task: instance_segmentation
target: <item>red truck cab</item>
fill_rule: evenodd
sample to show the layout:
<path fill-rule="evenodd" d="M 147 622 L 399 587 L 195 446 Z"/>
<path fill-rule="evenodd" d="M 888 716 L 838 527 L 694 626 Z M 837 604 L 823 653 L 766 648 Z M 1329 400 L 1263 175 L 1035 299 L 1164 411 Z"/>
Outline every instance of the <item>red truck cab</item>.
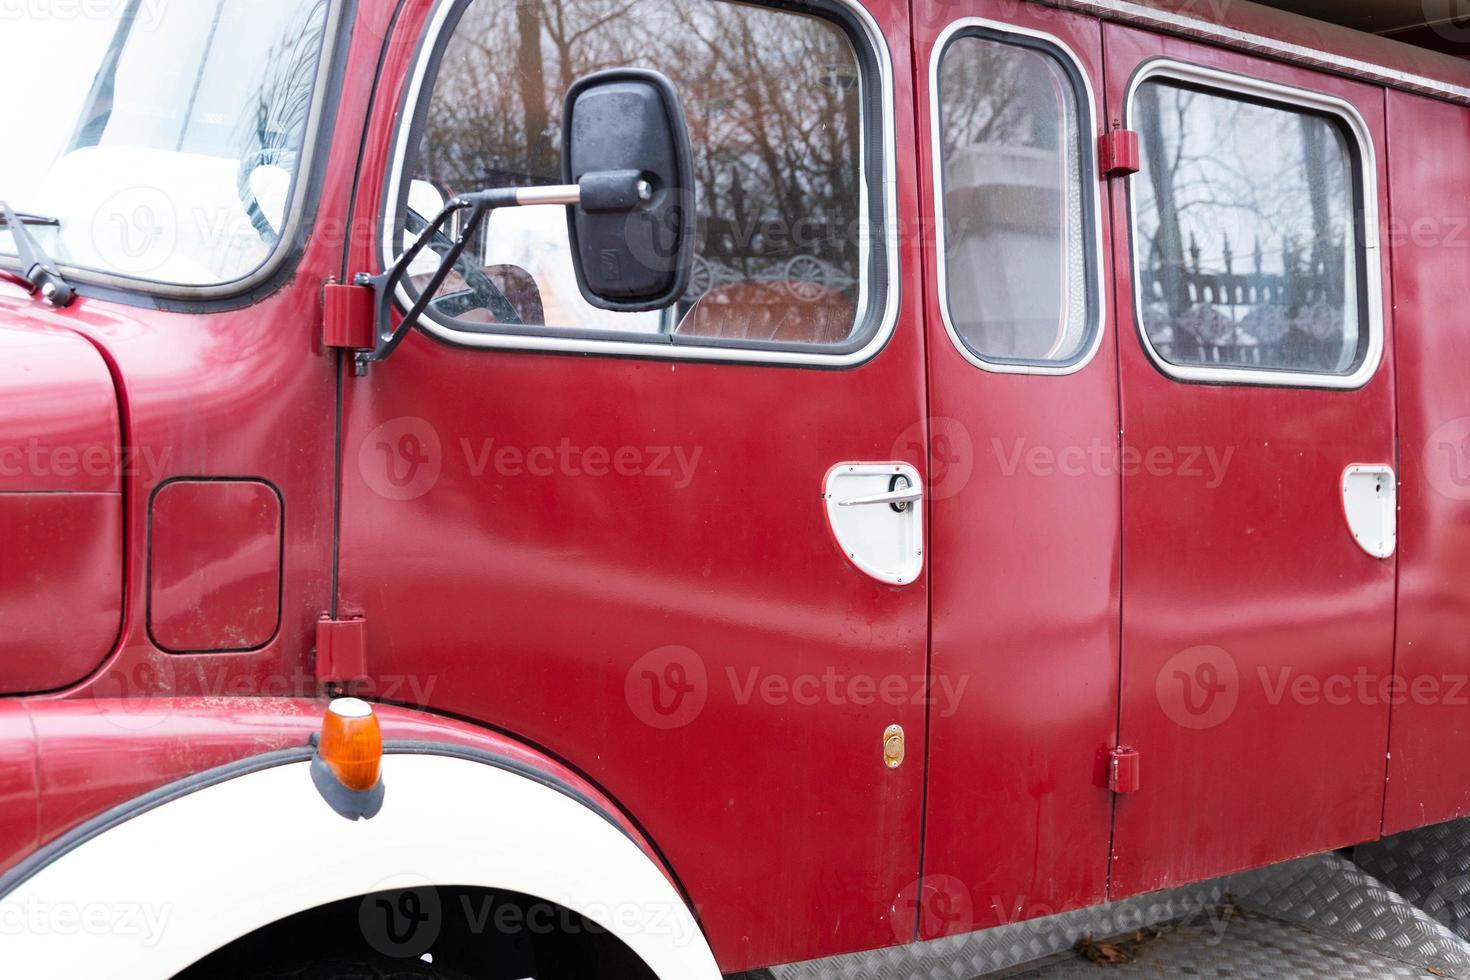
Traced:
<path fill-rule="evenodd" d="M 13 78 L 0 167 L 0 794 L 0 925 L 15 968 L 69 976 L 272 975 L 286 964 L 396 964 L 413 976 L 703 978 L 959 935 L 1346 846 L 1470 814 L 1464 640 L 1470 621 L 1470 402 L 1460 309 L 1470 197 L 1470 69 L 1458 58 L 1238 2 L 1221 18 L 1179 4 L 1069 1 L 383 0 L 172 4 L 131 0 L 95 14 L 22 20 L 0 77 Z M 321 775 L 320 732 L 332 698 L 371 704 L 382 771 L 371 805 Z"/>

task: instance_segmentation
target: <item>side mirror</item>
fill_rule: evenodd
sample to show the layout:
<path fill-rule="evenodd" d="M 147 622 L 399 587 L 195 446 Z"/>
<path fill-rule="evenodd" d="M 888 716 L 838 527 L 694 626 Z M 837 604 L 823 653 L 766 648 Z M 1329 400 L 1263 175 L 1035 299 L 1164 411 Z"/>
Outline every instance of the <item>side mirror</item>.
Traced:
<path fill-rule="evenodd" d="M 361 348 L 354 356 L 354 373 L 364 375 L 370 363 L 385 360 L 429 307 L 488 214 L 500 208 L 546 205 L 566 206 L 574 268 L 583 297 L 594 306 L 612 311 L 637 312 L 669 307 L 686 292 L 692 263 L 694 214 L 692 152 L 683 112 L 671 83 L 659 73 L 636 69 L 611 69 L 575 81 L 568 94 L 563 122 L 563 185 L 494 188 L 458 195 L 447 201 L 400 255 L 379 274 L 358 273 L 352 283 L 373 290 L 374 332 L 372 349 Z M 449 243 L 406 314 L 395 325 L 391 313 L 397 288 L 436 235 Z M 408 189 L 411 208 L 415 194 L 423 208 L 436 203 L 426 187 L 415 181 Z"/>
<path fill-rule="evenodd" d="M 568 227 L 574 266 L 582 295 L 592 306 L 613 311 L 636 312 L 664 308 L 678 300 L 687 290 L 692 260 L 694 225 L 692 153 L 685 116 L 673 84 L 663 75 L 649 70 L 621 68 L 598 72 L 576 81 L 567 93 L 562 123 L 562 165 L 565 184 L 582 184 L 581 202 L 568 207 Z M 639 192 L 632 201 L 617 194 L 592 194 L 589 185 L 604 181 L 623 181 L 635 175 Z"/>

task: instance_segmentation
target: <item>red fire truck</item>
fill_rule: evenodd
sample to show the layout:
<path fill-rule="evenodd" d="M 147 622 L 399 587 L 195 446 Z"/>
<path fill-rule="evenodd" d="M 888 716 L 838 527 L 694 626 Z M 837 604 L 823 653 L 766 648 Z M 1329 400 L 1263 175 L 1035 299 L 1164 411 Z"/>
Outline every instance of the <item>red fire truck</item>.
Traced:
<path fill-rule="evenodd" d="M 708 977 L 966 933 L 1364 842 L 1470 813 L 1470 392 L 1464 315 L 1470 258 L 1470 66 L 1449 54 L 1240 2 L 1097 0 L 352 0 L 6 3 L 0 253 L 0 956 L 6 976 L 113 976 Z"/>

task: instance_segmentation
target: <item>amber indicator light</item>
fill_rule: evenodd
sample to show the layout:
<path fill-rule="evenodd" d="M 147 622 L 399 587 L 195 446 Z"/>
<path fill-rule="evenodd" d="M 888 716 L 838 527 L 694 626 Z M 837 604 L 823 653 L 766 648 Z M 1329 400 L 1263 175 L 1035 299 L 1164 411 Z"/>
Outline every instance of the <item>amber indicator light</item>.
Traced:
<path fill-rule="evenodd" d="M 368 703 L 356 698 L 338 698 L 331 702 L 324 717 L 318 753 L 333 774 L 347 789 L 358 792 L 370 790 L 378 783 L 381 768 L 382 740 L 379 722 Z"/>

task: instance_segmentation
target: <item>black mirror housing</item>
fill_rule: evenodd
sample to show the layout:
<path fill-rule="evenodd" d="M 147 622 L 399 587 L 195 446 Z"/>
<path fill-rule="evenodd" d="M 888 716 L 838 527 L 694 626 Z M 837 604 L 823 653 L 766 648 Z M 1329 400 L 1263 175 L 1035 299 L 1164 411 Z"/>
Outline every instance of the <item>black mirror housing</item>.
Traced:
<path fill-rule="evenodd" d="M 635 313 L 670 306 L 687 291 L 694 240 L 693 173 L 691 145 L 683 110 L 673 85 L 663 74 L 643 69 L 619 68 L 597 72 L 576 81 L 567 93 L 562 124 L 562 162 L 564 183 L 583 187 L 582 203 L 568 206 L 568 230 L 578 284 L 584 298 L 596 308 Z M 642 181 L 636 194 L 623 193 L 632 174 Z M 588 193 L 604 183 L 609 193 Z"/>

